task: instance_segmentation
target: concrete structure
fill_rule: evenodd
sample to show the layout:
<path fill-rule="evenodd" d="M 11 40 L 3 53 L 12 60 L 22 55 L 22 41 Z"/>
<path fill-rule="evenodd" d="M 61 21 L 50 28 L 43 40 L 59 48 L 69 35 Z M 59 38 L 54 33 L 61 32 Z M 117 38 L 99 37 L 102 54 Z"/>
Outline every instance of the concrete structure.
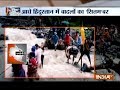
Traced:
<path fill-rule="evenodd" d="M 33 0 L 35 1 L 29 0 L 0 0 L 0 6 L 34 6 L 38 7 L 43 6 L 73 6 L 80 5 L 87 2 L 94 1 L 92 0 Z"/>
<path fill-rule="evenodd" d="M 116 7 L 120 6 L 120 1 L 118 0 L 96 0 L 85 4 L 79 5 L 79 4 L 76 6 L 88 6 L 92 7 L 93 5 L 93 7 L 98 6 L 106 6 L 104 7 L 108 6 L 112 6 Z"/>

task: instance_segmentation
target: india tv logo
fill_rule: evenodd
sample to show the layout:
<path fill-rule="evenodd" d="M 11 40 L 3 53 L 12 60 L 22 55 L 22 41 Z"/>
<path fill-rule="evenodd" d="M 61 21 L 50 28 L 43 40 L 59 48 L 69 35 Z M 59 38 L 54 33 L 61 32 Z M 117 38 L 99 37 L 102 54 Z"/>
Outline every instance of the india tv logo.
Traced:
<path fill-rule="evenodd" d="M 6 7 L 6 16 L 19 16 L 20 14 L 20 7 Z"/>

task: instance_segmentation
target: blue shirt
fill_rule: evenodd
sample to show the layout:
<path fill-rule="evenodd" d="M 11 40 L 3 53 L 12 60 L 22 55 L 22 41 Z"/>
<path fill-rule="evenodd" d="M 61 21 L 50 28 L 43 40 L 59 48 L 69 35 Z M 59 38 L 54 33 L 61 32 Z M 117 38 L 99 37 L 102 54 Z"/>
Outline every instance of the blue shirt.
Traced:
<path fill-rule="evenodd" d="M 55 45 L 57 43 L 59 39 L 58 35 L 53 35 L 52 37 L 52 41 L 54 42 Z"/>

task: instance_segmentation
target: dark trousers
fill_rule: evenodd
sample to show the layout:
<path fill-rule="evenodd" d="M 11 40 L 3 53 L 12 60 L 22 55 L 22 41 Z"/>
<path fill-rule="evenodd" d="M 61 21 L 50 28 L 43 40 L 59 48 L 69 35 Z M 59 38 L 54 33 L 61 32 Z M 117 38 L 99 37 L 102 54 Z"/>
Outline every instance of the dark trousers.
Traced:
<path fill-rule="evenodd" d="M 89 60 L 90 64 L 91 67 L 91 64 L 90 53 L 89 51 L 84 51 L 80 53 L 82 54 L 81 55 L 78 62 L 81 60 L 81 68 L 82 66 L 82 58 L 84 54 L 86 54 Z"/>
<path fill-rule="evenodd" d="M 41 63 L 42 67 L 43 67 L 44 55 L 41 55 Z"/>

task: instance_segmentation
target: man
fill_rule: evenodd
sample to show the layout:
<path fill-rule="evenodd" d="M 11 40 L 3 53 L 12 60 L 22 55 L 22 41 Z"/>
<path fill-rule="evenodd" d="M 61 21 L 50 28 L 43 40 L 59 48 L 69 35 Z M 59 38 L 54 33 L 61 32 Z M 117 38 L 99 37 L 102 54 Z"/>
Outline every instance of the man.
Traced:
<path fill-rule="evenodd" d="M 81 69 L 82 67 L 82 58 L 84 54 L 86 54 L 88 58 L 90 63 L 90 67 L 91 67 L 91 63 L 90 54 L 90 50 L 89 41 L 90 40 L 86 39 L 84 45 L 80 48 L 82 48 L 81 55 L 77 63 L 78 64 L 81 59 Z"/>
<path fill-rule="evenodd" d="M 42 51 L 38 44 L 34 45 L 36 46 L 35 56 L 38 62 L 38 67 L 42 68 L 41 67 L 41 51 Z"/>
<path fill-rule="evenodd" d="M 80 50 L 81 42 L 81 38 L 78 31 L 77 33 L 76 31 L 75 40 L 75 44 Z"/>
<path fill-rule="evenodd" d="M 59 39 L 59 38 L 56 32 L 54 32 L 54 35 L 52 37 L 53 45 L 54 43 L 55 51 L 56 51 Z"/>
<path fill-rule="evenodd" d="M 74 58 L 76 58 L 79 51 L 77 47 L 73 45 L 72 46 L 68 46 L 66 49 L 65 54 L 66 52 L 67 62 L 68 64 L 69 62 L 70 56 L 73 55 L 73 59 L 72 63 L 74 64 Z"/>
<path fill-rule="evenodd" d="M 65 44 L 66 49 L 69 45 L 70 47 L 70 41 L 71 41 L 69 33 L 66 33 L 64 41 L 65 43 Z"/>
<path fill-rule="evenodd" d="M 43 68 L 44 56 L 44 43 L 41 43 L 41 51 L 42 49 L 41 56 L 41 64 L 42 66 L 41 67 Z"/>
<path fill-rule="evenodd" d="M 25 71 L 22 64 L 12 64 L 12 67 L 13 77 L 26 77 L 25 72 Z"/>

